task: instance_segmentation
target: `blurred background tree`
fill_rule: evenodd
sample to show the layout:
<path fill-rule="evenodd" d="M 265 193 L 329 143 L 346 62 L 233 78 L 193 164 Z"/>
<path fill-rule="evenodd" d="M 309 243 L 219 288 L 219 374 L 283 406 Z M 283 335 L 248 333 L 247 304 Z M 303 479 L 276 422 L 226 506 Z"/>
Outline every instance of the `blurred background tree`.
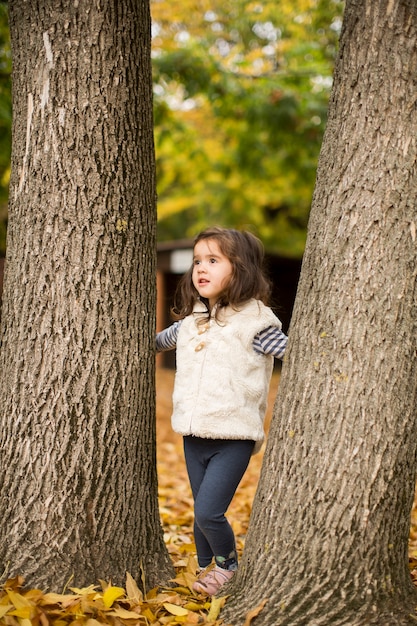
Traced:
<path fill-rule="evenodd" d="M 157 160 L 159 238 L 163 240 L 191 235 L 209 223 L 248 228 L 260 236 L 268 250 L 286 256 L 301 257 L 304 248 L 306 229 L 318 158 L 324 128 L 334 60 L 340 28 L 344 3 L 338 0 L 185 0 L 174 7 L 168 0 L 152 0 L 155 113 L 155 136 Z"/>
<path fill-rule="evenodd" d="M 151 0 L 153 28 L 154 103 L 158 193 L 158 239 L 164 241 L 191 236 L 208 224 L 250 229 L 262 239 L 268 251 L 299 259 L 303 254 L 309 210 L 315 179 L 317 160 L 324 130 L 335 54 L 341 25 L 344 2 L 340 0 L 186 0 L 174 5 L 168 0 Z M 0 255 L 5 252 L 11 134 L 10 51 L 8 34 L 7 3 L 0 3 Z"/>

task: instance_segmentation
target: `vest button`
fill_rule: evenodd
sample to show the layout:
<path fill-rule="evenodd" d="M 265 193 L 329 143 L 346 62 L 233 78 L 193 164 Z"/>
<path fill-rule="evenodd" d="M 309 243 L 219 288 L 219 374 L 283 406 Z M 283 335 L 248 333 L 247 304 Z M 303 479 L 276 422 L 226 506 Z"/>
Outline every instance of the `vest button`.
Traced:
<path fill-rule="evenodd" d="M 205 346 L 205 342 L 203 342 L 199 343 L 195 348 L 195 351 L 198 352 L 202 350 Z"/>

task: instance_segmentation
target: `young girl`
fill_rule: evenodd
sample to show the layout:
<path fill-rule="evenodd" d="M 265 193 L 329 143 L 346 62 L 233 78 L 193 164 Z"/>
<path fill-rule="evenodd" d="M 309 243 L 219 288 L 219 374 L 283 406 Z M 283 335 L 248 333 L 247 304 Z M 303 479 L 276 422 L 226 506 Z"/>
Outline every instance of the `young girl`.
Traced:
<path fill-rule="evenodd" d="M 180 281 L 173 310 L 177 320 L 172 326 L 157 334 L 156 345 L 158 352 L 176 348 L 177 368 L 174 387 L 172 429 L 184 437 L 185 459 L 194 501 L 194 532 L 198 561 L 202 571 L 193 586 L 193 590 L 208 595 L 215 595 L 223 585 L 233 577 L 238 565 L 234 534 L 225 514 L 253 453 L 260 449 L 264 436 L 263 424 L 274 357 L 283 358 L 288 338 L 281 330 L 281 322 L 266 304 L 270 293 L 270 285 L 263 272 L 263 246 L 253 234 L 229 229 L 211 228 L 200 233 L 194 241 L 193 265 Z M 214 567 L 208 568 L 214 558 Z"/>

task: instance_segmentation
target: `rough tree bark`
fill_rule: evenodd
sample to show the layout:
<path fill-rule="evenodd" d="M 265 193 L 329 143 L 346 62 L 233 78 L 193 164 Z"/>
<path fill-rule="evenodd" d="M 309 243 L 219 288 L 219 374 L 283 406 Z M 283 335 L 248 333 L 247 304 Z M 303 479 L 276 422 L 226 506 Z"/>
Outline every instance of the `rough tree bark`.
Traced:
<path fill-rule="evenodd" d="M 13 138 L 8 240 L 0 357 L 0 561 L 7 575 L 23 574 L 28 584 L 60 589 L 71 580 L 74 585 L 92 584 L 99 578 L 124 583 L 126 571 L 150 586 L 169 577 L 172 565 L 164 545 L 158 509 L 155 446 L 154 364 L 155 256 L 155 194 L 150 47 L 150 16 L 148 0 L 112 0 L 65 2 L 61 0 L 9 0 L 13 66 Z"/>
<path fill-rule="evenodd" d="M 304 261 L 291 325 L 289 345 L 243 558 L 222 617 L 235 626 L 242 625 L 246 612 L 267 602 L 254 622 L 258 626 L 416 624 L 417 595 L 408 571 L 407 545 L 415 483 L 417 410 L 417 253 L 416 231 L 417 217 L 417 104 L 417 5 L 415 0 L 347 0 L 327 129 L 321 152 Z"/>

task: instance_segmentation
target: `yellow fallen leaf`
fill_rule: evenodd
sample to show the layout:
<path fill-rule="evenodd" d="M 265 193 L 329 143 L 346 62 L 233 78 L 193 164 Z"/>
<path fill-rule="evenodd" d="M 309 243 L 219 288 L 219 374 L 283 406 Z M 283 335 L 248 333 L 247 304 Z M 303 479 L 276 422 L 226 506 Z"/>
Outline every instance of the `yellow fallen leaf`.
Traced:
<path fill-rule="evenodd" d="M 184 608 L 185 608 L 190 611 L 200 611 L 204 609 L 204 603 L 190 602 L 192 601 L 185 603 Z"/>
<path fill-rule="evenodd" d="M 188 625 L 197 624 L 201 624 L 201 615 L 202 614 L 198 613 L 191 612 L 184 618 L 186 624 Z M 181 618 L 177 618 L 176 621 L 179 619 Z"/>
<path fill-rule="evenodd" d="M 149 600 L 150 600 L 156 597 L 158 593 L 158 589 L 156 588 L 152 588 L 154 589 L 149 590 L 146 595 L 146 599 Z"/>
<path fill-rule="evenodd" d="M 138 620 L 140 615 L 136 612 L 132 611 L 130 611 L 121 607 L 117 607 L 119 608 L 114 608 L 106 614 L 113 617 L 117 617 L 121 619 L 133 619 Z"/>
<path fill-rule="evenodd" d="M 76 602 L 79 602 L 80 596 L 75 595 L 63 594 L 59 594 L 51 592 L 46 594 L 40 599 L 39 603 L 41 606 L 50 605 L 59 605 L 64 608 L 65 608 Z"/>
<path fill-rule="evenodd" d="M 188 610 L 180 606 L 168 602 L 164 602 L 166 603 L 163 603 L 164 608 L 171 614 L 177 616 L 184 616 L 188 615 Z"/>
<path fill-rule="evenodd" d="M 43 597 L 44 593 L 40 589 L 34 588 L 35 589 L 30 589 L 24 593 L 24 597 L 28 600 L 29 600 L 36 604 Z"/>
<path fill-rule="evenodd" d="M 7 604 L 8 605 L 4 605 L 0 606 L 0 618 L 2 618 L 9 610 L 13 608 L 13 605 Z"/>
<path fill-rule="evenodd" d="M 33 602 L 28 599 L 20 594 L 13 591 L 9 589 L 6 590 L 8 596 L 14 607 L 14 611 L 9 611 L 9 614 L 19 618 L 21 620 L 20 624 L 21 623 L 26 620 L 31 620 L 35 615 L 37 611 Z"/>
<path fill-rule="evenodd" d="M 220 612 L 224 605 L 226 601 L 226 596 L 222 597 L 218 597 L 220 598 L 213 597 L 211 603 L 210 609 L 207 616 L 207 621 L 210 622 L 215 622 L 219 616 Z"/>
<path fill-rule="evenodd" d="M 9 589 L 6 589 L 7 594 L 10 600 L 15 608 L 18 609 L 26 607 L 31 607 L 33 606 L 31 602 L 29 601 L 23 596 Z"/>
<path fill-rule="evenodd" d="M 177 593 L 184 595 L 189 595 L 190 591 L 190 588 L 182 586 L 176 586 L 178 587 L 173 587 L 172 586 L 171 591 L 175 591 Z M 193 583 L 195 579 L 195 575 L 193 578 Z"/>
<path fill-rule="evenodd" d="M 247 614 L 244 624 L 244 626 L 250 626 L 251 623 L 254 618 L 256 618 L 263 609 L 268 600 L 267 598 L 262 600 L 260 604 L 254 609 L 250 610 Z"/>
<path fill-rule="evenodd" d="M 103 596 L 103 602 L 106 608 L 110 608 L 113 604 L 115 600 L 125 595 L 125 591 L 123 588 L 119 587 L 110 586 L 104 591 Z"/>
<path fill-rule="evenodd" d="M 188 544 L 182 545 L 181 548 L 182 552 L 185 552 L 186 554 L 191 553 L 195 553 L 195 551 L 196 549 L 194 544 L 190 543 Z M 194 571 L 196 571 L 195 569 Z"/>
<path fill-rule="evenodd" d="M 143 594 L 139 588 L 136 582 L 128 571 L 126 574 L 126 593 L 127 597 L 135 602 L 135 603 L 140 604 L 143 600 Z"/>
<path fill-rule="evenodd" d="M 195 575 L 199 568 L 197 560 L 195 556 L 192 556 L 188 558 L 187 563 L 187 571 Z M 196 545 L 192 544 L 193 549 L 195 550 L 195 546 Z"/>
<path fill-rule="evenodd" d="M 82 595 L 88 592 L 88 593 L 92 591 L 97 589 L 98 588 L 94 585 L 90 585 L 89 587 L 80 588 L 74 587 L 69 587 L 69 591 L 70 591 L 74 594 L 78 595 Z"/>
<path fill-rule="evenodd" d="M 150 608 L 145 608 L 142 610 L 142 614 L 150 623 L 154 623 L 157 619 L 153 612 L 152 612 Z"/>
<path fill-rule="evenodd" d="M 92 584 L 90 586 L 82 588 L 71 587 L 69 590 L 78 595 L 82 595 L 82 596 L 95 593 L 96 589 L 97 591 L 97 586 Z"/>
<path fill-rule="evenodd" d="M 14 610 L 9 612 L 9 616 L 10 615 L 17 617 L 21 619 L 26 619 L 30 620 L 34 616 L 36 612 L 33 607 L 29 606 L 23 606 L 25 607 L 18 608 Z"/>

